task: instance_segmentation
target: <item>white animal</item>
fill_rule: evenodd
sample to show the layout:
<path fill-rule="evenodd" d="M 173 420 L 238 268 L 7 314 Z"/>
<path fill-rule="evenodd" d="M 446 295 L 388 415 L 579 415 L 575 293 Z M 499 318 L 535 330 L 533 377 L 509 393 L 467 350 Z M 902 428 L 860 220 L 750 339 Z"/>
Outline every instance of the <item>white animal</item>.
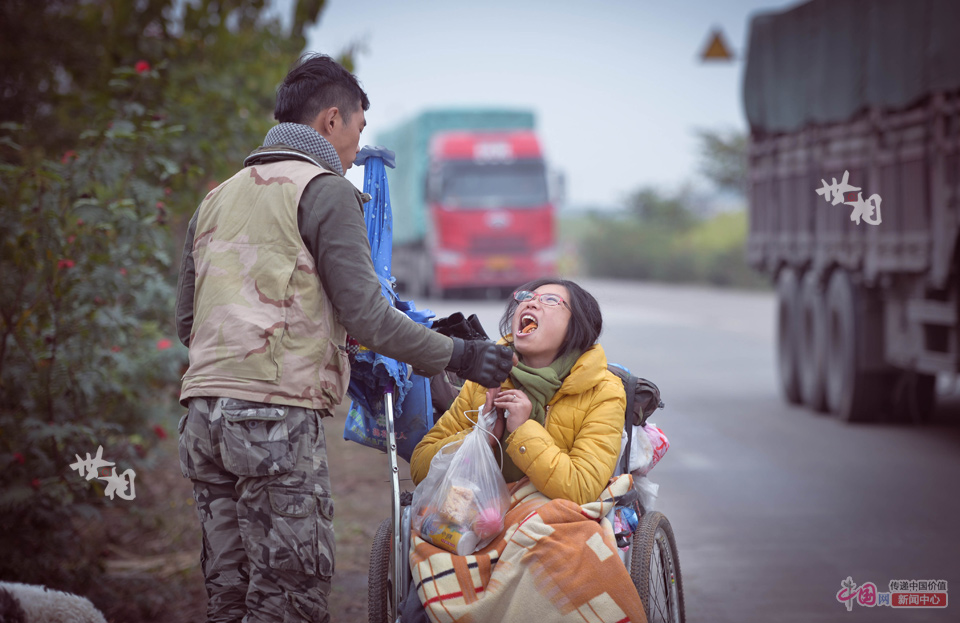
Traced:
<path fill-rule="evenodd" d="M 8 582 L 0 582 L 0 592 L 6 591 L 19 605 L 25 616 L 22 623 L 106 623 L 104 616 L 88 599 L 80 596 L 50 589 L 42 586 Z M 0 606 L 0 621 L 20 622 L 14 613 L 15 607 L 7 601 L 6 607 Z"/>

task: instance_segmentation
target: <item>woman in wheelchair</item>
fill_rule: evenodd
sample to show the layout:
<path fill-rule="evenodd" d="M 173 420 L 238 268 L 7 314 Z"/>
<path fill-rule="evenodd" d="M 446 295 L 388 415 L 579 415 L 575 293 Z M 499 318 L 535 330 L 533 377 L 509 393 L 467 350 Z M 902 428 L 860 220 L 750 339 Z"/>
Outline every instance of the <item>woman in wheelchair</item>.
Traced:
<path fill-rule="evenodd" d="M 602 315 L 596 299 L 577 284 L 563 279 L 539 279 L 523 285 L 509 302 L 499 326 L 503 342 L 515 349 L 520 361 L 502 387 L 489 390 L 467 381 L 452 405 L 415 448 L 409 467 L 415 484 L 426 478 L 432 458 L 443 446 L 462 438 L 472 429 L 478 408 L 498 410 L 491 443 L 497 457 L 503 456 L 502 471 L 511 493 L 511 507 L 504 520 L 505 530 L 490 545 L 470 556 L 456 556 L 414 537 L 410 558 L 413 581 L 403 609 L 404 621 L 416 620 L 417 601 L 453 620 L 521 621 L 523 616 L 537 616 L 537 622 L 575 620 L 646 621 L 640 599 L 618 555 L 612 531 L 598 520 L 609 510 L 611 482 L 620 451 L 626 401 L 622 381 L 608 370 L 604 349 L 597 343 L 602 327 Z M 605 497 L 607 507 L 597 500 Z"/>

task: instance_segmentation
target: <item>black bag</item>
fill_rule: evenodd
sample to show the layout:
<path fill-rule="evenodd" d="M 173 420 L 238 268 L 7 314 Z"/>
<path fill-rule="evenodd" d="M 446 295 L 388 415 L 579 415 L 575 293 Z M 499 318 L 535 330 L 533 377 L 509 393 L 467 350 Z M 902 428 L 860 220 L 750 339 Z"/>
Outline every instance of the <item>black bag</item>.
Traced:
<path fill-rule="evenodd" d="M 449 316 L 433 321 L 431 328 L 439 333 L 451 337 L 456 337 L 466 340 L 490 340 L 478 318 L 475 313 L 466 319 L 461 312 L 457 312 Z"/>
<path fill-rule="evenodd" d="M 632 375 L 629 370 L 618 364 L 609 364 L 607 369 L 620 378 L 623 383 L 627 399 L 626 416 L 625 425 L 633 425 L 642 426 L 653 413 L 659 408 L 665 408 L 665 404 L 662 402 L 659 388 L 651 381 Z"/>

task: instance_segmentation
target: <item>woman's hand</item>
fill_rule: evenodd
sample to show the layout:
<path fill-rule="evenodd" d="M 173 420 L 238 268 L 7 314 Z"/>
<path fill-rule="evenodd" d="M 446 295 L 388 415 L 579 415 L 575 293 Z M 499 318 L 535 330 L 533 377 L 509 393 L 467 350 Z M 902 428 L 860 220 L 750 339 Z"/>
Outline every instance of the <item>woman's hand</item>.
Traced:
<path fill-rule="evenodd" d="M 510 433 L 514 432 L 517 428 L 529 419 L 532 412 L 532 405 L 529 399 L 522 390 L 514 389 L 507 389 L 499 392 L 492 404 L 498 408 L 506 411 L 506 428 Z"/>
<path fill-rule="evenodd" d="M 496 410 L 496 419 L 492 430 L 493 436 L 489 435 L 485 436 L 491 447 L 495 447 L 503 433 L 505 422 L 504 416 L 502 410 L 495 408 L 495 400 L 501 391 L 499 387 L 486 389 L 486 399 L 482 410 L 484 414 L 492 410 Z"/>

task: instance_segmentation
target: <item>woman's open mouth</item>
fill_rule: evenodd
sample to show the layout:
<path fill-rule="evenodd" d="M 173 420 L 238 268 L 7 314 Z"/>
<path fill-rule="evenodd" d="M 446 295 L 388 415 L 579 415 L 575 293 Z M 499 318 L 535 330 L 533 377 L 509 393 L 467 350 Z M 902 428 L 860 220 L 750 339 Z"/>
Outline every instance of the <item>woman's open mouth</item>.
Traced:
<path fill-rule="evenodd" d="M 529 335 L 538 329 L 538 321 L 532 314 L 526 314 L 521 317 L 518 334 L 523 335 Z"/>

